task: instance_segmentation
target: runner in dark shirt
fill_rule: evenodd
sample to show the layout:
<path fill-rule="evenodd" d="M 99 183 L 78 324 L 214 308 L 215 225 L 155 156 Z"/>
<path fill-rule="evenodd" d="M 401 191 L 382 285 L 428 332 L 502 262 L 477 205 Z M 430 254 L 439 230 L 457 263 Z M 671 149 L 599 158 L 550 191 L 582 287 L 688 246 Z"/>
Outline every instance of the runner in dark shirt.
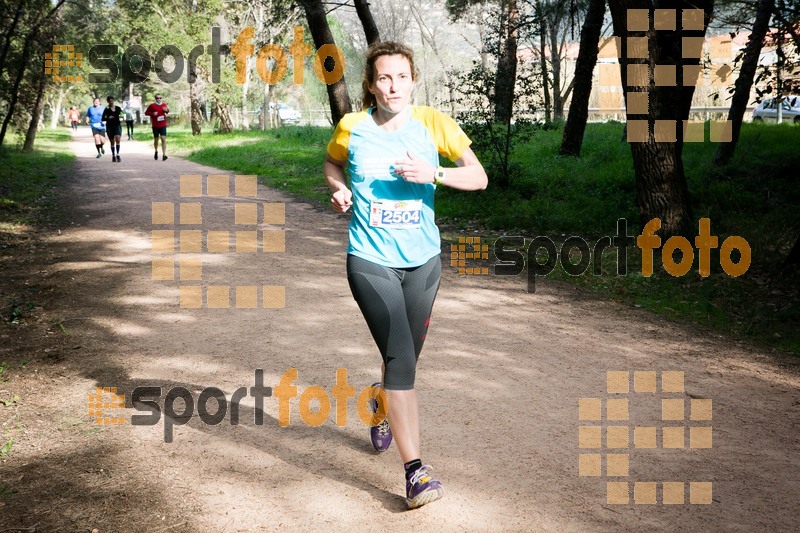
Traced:
<path fill-rule="evenodd" d="M 115 100 L 113 96 L 107 96 L 108 107 L 103 111 L 102 119 L 106 124 L 106 129 L 111 149 L 112 157 L 112 162 L 121 162 L 119 155 L 121 135 L 121 119 L 122 109 L 115 105 Z"/>

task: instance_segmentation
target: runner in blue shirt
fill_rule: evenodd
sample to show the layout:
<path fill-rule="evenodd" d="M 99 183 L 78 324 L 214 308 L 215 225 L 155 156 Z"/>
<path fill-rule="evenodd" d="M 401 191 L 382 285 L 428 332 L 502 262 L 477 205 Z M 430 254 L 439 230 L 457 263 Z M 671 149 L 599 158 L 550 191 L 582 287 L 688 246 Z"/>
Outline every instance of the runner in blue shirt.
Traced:
<path fill-rule="evenodd" d="M 86 123 L 90 125 L 97 151 L 97 158 L 101 158 L 105 152 L 104 148 L 105 138 L 105 126 L 103 123 L 103 112 L 105 111 L 105 107 L 100 104 L 100 98 L 95 98 L 93 102 L 93 106 L 89 107 L 85 116 Z"/>
<path fill-rule="evenodd" d="M 341 119 L 329 144 L 324 167 L 325 178 L 332 193 L 331 203 L 335 212 L 354 211 L 350 220 L 347 266 L 348 283 L 383 358 L 383 381 L 374 385 L 373 396 L 388 405 L 371 404 L 374 412 L 383 406 L 388 418 L 370 429 L 372 444 L 377 451 L 384 451 L 396 440 L 405 471 L 407 507 L 415 508 L 441 498 L 444 490 L 420 459 L 419 410 L 414 386 L 416 366 L 426 335 L 441 276 L 440 237 L 434 219 L 434 195 L 436 188 L 444 185 L 463 190 L 477 190 L 486 188 L 487 176 L 481 164 L 469 146 L 471 142 L 453 119 L 432 108 L 409 105 L 417 74 L 411 50 L 402 44 L 384 41 L 371 46 L 367 52 L 362 98 L 365 111 L 349 114 Z M 445 169 L 438 166 L 439 154 L 450 159 L 458 167 Z M 344 168 L 349 167 L 349 188 Z"/>

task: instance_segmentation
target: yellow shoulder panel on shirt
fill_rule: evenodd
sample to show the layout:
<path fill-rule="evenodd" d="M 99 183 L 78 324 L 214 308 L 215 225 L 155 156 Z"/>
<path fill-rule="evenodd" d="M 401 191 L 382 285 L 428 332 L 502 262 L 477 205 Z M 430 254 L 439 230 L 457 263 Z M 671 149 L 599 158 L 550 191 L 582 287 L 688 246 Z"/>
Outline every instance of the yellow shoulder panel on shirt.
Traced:
<path fill-rule="evenodd" d="M 455 162 L 460 159 L 463 153 L 470 145 L 471 141 L 454 120 L 449 116 L 433 108 L 425 106 L 413 106 L 412 111 L 412 117 L 422 122 L 428 130 L 432 138 L 436 144 L 438 153 Z"/>
<path fill-rule="evenodd" d="M 351 132 L 357 123 L 369 116 L 366 110 L 347 114 L 340 120 L 327 147 L 328 155 L 334 160 L 342 162 L 347 161 L 348 157 L 348 146 Z"/>

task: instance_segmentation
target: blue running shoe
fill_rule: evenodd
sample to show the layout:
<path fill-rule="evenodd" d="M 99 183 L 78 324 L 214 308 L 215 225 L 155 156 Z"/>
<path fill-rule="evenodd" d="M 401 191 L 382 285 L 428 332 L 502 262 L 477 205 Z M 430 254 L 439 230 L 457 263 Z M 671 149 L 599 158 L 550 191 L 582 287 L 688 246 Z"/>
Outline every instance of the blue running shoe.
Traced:
<path fill-rule="evenodd" d="M 409 509 L 414 509 L 437 500 L 441 498 L 444 494 L 444 490 L 440 482 L 431 476 L 429 472 L 430 466 L 424 465 L 418 469 L 406 483 L 406 503 Z"/>
<path fill-rule="evenodd" d="M 376 451 L 380 452 L 384 452 L 390 447 L 393 437 L 388 421 L 388 419 L 384 419 L 380 424 L 370 427 L 370 437 L 372 444 Z M 374 414 L 378 411 L 378 402 L 374 399 L 370 399 L 369 404 L 370 412 Z M 372 387 L 380 388 L 382 383 L 378 382 L 373 384 Z"/>

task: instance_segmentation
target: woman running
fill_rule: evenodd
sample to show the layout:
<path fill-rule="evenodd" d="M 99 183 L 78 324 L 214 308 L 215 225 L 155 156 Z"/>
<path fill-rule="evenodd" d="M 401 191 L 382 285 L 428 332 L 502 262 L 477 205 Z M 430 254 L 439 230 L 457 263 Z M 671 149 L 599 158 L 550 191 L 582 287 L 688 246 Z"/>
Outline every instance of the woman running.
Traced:
<path fill-rule="evenodd" d="M 424 342 L 441 276 L 439 231 L 434 220 L 434 193 L 437 187 L 446 186 L 464 190 L 477 190 L 486 188 L 488 178 L 481 164 L 469 146 L 471 142 L 453 119 L 432 108 L 410 105 L 417 73 L 411 49 L 399 43 L 381 42 L 368 48 L 362 86 L 364 111 L 348 114 L 341 119 L 328 146 L 324 169 L 334 211 L 345 212 L 352 207 L 347 256 L 347 272 L 350 288 L 383 358 L 383 385 L 388 405 L 388 420 L 370 429 L 372 443 L 376 450 L 385 451 L 394 439 L 404 464 L 406 483 L 406 502 L 409 508 L 416 508 L 441 498 L 443 494 L 442 484 L 430 474 L 431 467 L 421 461 L 418 402 L 414 386 L 416 365 Z M 458 167 L 445 169 L 439 166 L 439 154 L 450 159 Z M 350 181 L 348 188 L 344 167 L 349 167 Z"/>

